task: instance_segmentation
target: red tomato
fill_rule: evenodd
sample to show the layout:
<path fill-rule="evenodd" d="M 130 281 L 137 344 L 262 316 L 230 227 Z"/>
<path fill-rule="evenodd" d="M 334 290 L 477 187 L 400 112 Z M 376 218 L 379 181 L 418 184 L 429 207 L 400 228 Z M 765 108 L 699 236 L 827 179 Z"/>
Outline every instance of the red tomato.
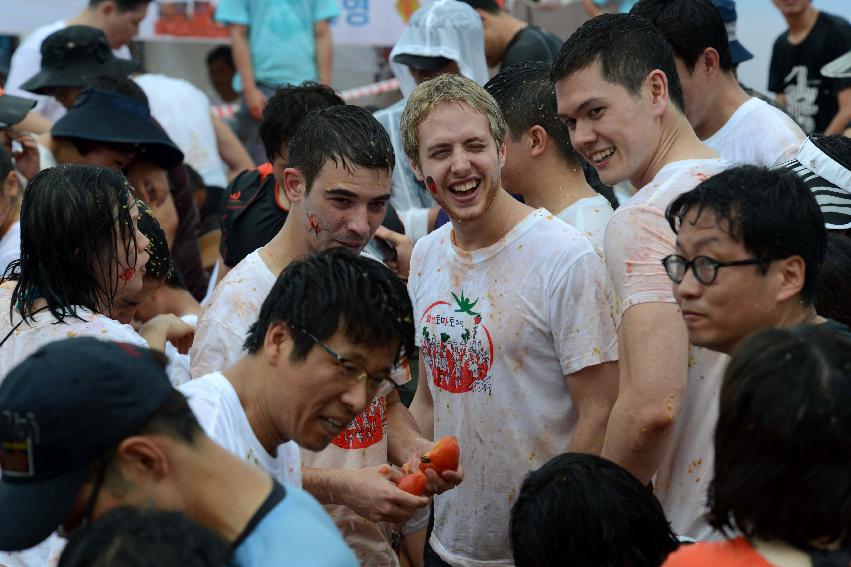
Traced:
<path fill-rule="evenodd" d="M 420 496 L 424 493 L 427 481 L 427 479 L 424 473 L 420 471 L 416 471 L 412 474 L 409 474 L 405 476 L 399 481 L 398 486 L 400 489 L 416 496 Z"/>
<path fill-rule="evenodd" d="M 458 439 L 454 436 L 446 436 L 437 440 L 430 450 L 426 454 L 421 457 L 420 470 L 423 471 L 430 468 L 441 474 L 445 471 L 454 471 L 458 469 L 460 461 L 460 450 Z"/>

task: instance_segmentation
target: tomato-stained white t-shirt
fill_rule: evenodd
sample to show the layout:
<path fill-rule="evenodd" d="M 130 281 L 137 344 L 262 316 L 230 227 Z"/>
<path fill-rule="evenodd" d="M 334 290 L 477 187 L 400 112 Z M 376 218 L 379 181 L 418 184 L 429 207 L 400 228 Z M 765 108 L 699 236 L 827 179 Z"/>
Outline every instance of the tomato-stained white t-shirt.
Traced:
<path fill-rule="evenodd" d="M 661 262 L 665 256 L 675 253 L 675 235 L 664 216 L 667 206 L 678 196 L 692 189 L 705 179 L 729 167 L 729 162 L 717 159 L 676 161 L 663 167 L 652 181 L 616 210 L 607 227 L 605 238 L 605 258 L 615 291 L 616 321 L 619 327 L 624 313 L 633 306 L 644 303 L 675 303 L 672 284 Z M 728 356 L 691 345 L 689 352 L 687 387 L 668 451 L 658 469 L 654 482 L 654 491 L 676 533 L 700 539 L 712 532 L 705 518 L 706 491 L 712 472 L 714 457 L 713 438 L 721 380 Z"/>
<path fill-rule="evenodd" d="M 478 566 L 513 565 L 508 532 L 510 510 L 526 474 L 568 449 L 578 417 L 563 378 L 584 368 L 617 359 L 617 345 L 609 298 L 609 284 L 602 259 L 584 235 L 541 208 L 530 213 L 496 244 L 469 253 L 452 245 L 452 224 L 446 225 L 418 241 L 412 256 L 409 287 L 414 309 L 418 342 L 427 374 L 418 378 L 427 382 L 434 402 L 435 436 L 454 435 L 459 439 L 465 476 L 464 483 L 434 499 L 435 525 L 430 542 L 434 550 L 451 565 Z"/>

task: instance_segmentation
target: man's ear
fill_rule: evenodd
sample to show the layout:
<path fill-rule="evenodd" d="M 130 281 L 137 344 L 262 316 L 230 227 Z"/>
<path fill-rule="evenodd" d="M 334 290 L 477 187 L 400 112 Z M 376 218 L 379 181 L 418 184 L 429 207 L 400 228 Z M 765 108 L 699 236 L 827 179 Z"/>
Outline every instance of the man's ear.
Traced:
<path fill-rule="evenodd" d="M 165 451 L 153 437 L 146 435 L 138 435 L 125 438 L 117 447 L 115 459 L 120 468 L 123 475 L 136 485 L 139 479 L 144 482 L 159 482 L 168 477 L 171 465 Z"/>
<path fill-rule="evenodd" d="M 700 67 L 700 69 L 704 74 L 709 75 L 716 74 L 721 72 L 720 61 L 720 56 L 714 48 L 708 47 L 703 52 L 698 59 L 696 67 Z"/>
<path fill-rule="evenodd" d="M 548 145 L 549 139 L 547 132 L 541 125 L 535 125 L 528 130 L 525 134 L 528 140 L 528 149 L 530 157 L 537 157 L 541 155 L 545 152 Z"/>
<path fill-rule="evenodd" d="M 418 181 L 424 182 L 424 176 L 419 165 L 415 160 L 408 158 L 409 163 L 414 174 Z"/>
<path fill-rule="evenodd" d="M 296 203 L 301 201 L 306 191 L 306 186 L 304 177 L 298 169 L 290 167 L 286 167 L 283 171 L 282 175 L 285 194 L 290 203 Z"/>
<path fill-rule="evenodd" d="M 118 11 L 118 5 L 112 0 L 107 0 L 98 4 L 95 8 L 99 15 L 103 17 L 107 17 L 114 16 Z"/>
<path fill-rule="evenodd" d="M 289 356 L 291 348 L 291 330 L 287 323 L 280 321 L 269 325 L 264 338 L 263 349 L 263 353 L 266 360 L 271 366 L 276 366 L 283 356 Z"/>
<path fill-rule="evenodd" d="M 20 190 L 20 185 L 17 173 L 13 168 L 2 182 L 2 187 L 0 187 L 0 191 L 2 191 L 2 195 L 7 198 L 15 199 L 19 196 Z"/>
<path fill-rule="evenodd" d="M 780 259 L 775 261 L 780 284 L 777 290 L 777 297 L 776 299 L 778 303 L 786 301 L 800 293 L 804 286 L 806 278 L 806 265 L 804 259 L 796 254 L 787 258 Z"/>
<path fill-rule="evenodd" d="M 650 72 L 645 80 L 645 87 L 648 91 L 649 95 L 649 101 L 654 110 L 654 114 L 661 117 L 667 107 L 670 100 L 669 96 L 668 79 L 664 72 L 657 68 Z"/>

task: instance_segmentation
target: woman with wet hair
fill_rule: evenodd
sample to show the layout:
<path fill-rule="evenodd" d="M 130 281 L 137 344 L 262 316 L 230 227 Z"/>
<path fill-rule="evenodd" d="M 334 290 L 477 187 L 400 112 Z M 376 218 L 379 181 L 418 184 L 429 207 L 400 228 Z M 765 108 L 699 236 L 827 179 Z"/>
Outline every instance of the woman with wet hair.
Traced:
<path fill-rule="evenodd" d="M 0 381 L 19 362 L 46 343 L 71 336 L 84 335 L 164 350 L 166 339 L 176 340 L 191 333 L 191 329 L 173 315 L 154 318 L 137 332 L 115 320 L 118 305 L 126 298 L 141 291 L 144 268 L 149 258 L 149 240 L 137 229 L 139 210 L 133 189 L 121 173 L 94 166 L 62 165 L 41 172 L 33 178 L 24 194 L 21 210 L 21 258 L 12 263 L 6 279 L 0 283 Z"/>

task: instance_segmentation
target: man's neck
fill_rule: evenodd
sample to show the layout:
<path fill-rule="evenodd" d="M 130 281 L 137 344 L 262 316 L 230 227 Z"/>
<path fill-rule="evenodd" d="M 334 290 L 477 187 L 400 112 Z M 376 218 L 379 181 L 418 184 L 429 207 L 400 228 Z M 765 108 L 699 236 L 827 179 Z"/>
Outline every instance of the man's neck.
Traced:
<path fill-rule="evenodd" d="M 816 8 L 811 5 L 808 8 L 799 13 L 784 16 L 788 26 L 788 30 L 787 39 L 791 44 L 796 45 L 804 41 L 811 30 L 817 21 L 819 12 Z"/>
<path fill-rule="evenodd" d="M 777 307 L 774 319 L 766 328 L 790 328 L 797 325 L 804 324 L 816 325 L 825 323 L 826 319 L 817 314 L 814 307 L 805 305 L 801 300 L 799 295 L 789 300 L 784 304 Z M 732 355 L 751 334 L 751 332 L 738 340 L 735 344 L 731 344 L 728 348 L 721 349 L 725 354 Z M 753 332 L 756 332 L 763 329 L 754 329 Z"/>
<path fill-rule="evenodd" d="M 273 481 L 266 473 L 236 457 L 204 435 L 199 433 L 193 445 L 185 449 L 186 458 L 181 459 L 175 466 L 175 473 L 179 478 L 181 488 L 186 491 L 182 494 L 186 507 L 181 511 L 200 524 L 216 532 L 228 542 L 232 542 L 241 536 L 250 521 L 272 490 Z"/>
<path fill-rule="evenodd" d="M 630 180 L 634 187 L 640 189 L 649 183 L 658 173 L 662 168 L 671 163 L 689 159 L 709 159 L 718 158 L 717 154 L 710 148 L 700 141 L 691 126 L 683 115 L 672 107 L 669 107 L 662 116 L 661 133 L 656 148 L 651 159 L 642 171 L 636 173 Z"/>
<path fill-rule="evenodd" d="M 489 209 L 480 217 L 472 221 L 460 221 L 452 220 L 453 229 L 452 236 L 455 246 L 462 251 L 470 252 L 487 247 L 495 243 L 509 232 L 524 218 L 533 210 L 529 207 L 521 203 L 500 188 L 497 193 Z"/>
<path fill-rule="evenodd" d="M 535 164 L 527 184 L 524 188 L 524 200 L 532 208 L 545 208 L 556 215 L 580 199 L 597 196 L 597 194 L 586 181 L 583 170 L 579 164 L 571 166 L 558 156 L 550 156 Z"/>
<path fill-rule="evenodd" d="M 513 17 L 507 14 L 502 14 L 494 20 L 500 25 L 500 35 L 501 43 L 500 47 L 503 52 L 499 59 L 502 60 L 508 47 L 518 33 L 522 30 L 528 27 L 528 23 L 522 20 Z"/>
<path fill-rule="evenodd" d="M 279 434 L 268 404 L 268 396 L 265 390 L 265 376 L 269 370 L 261 355 L 249 355 L 245 356 L 223 373 L 235 390 L 253 432 L 258 441 L 267 453 L 273 458 L 277 456 L 278 447 L 289 440 Z"/>
<path fill-rule="evenodd" d="M 720 130 L 729 120 L 732 116 L 750 97 L 741 87 L 733 73 L 720 72 L 716 79 L 717 83 L 715 97 L 712 106 L 708 111 L 704 122 L 695 126 L 694 130 L 700 140 L 706 140 Z"/>
<path fill-rule="evenodd" d="M 73 18 L 66 21 L 67 26 L 80 25 L 99 28 L 100 24 L 99 18 L 96 10 L 90 9 L 87 8 Z"/>
<path fill-rule="evenodd" d="M 260 254 L 261 258 L 270 270 L 276 276 L 293 261 L 308 255 L 311 251 L 305 239 L 308 230 L 302 225 L 300 217 L 303 213 L 300 207 L 292 207 L 283 226 L 270 242 L 261 248 Z"/>

